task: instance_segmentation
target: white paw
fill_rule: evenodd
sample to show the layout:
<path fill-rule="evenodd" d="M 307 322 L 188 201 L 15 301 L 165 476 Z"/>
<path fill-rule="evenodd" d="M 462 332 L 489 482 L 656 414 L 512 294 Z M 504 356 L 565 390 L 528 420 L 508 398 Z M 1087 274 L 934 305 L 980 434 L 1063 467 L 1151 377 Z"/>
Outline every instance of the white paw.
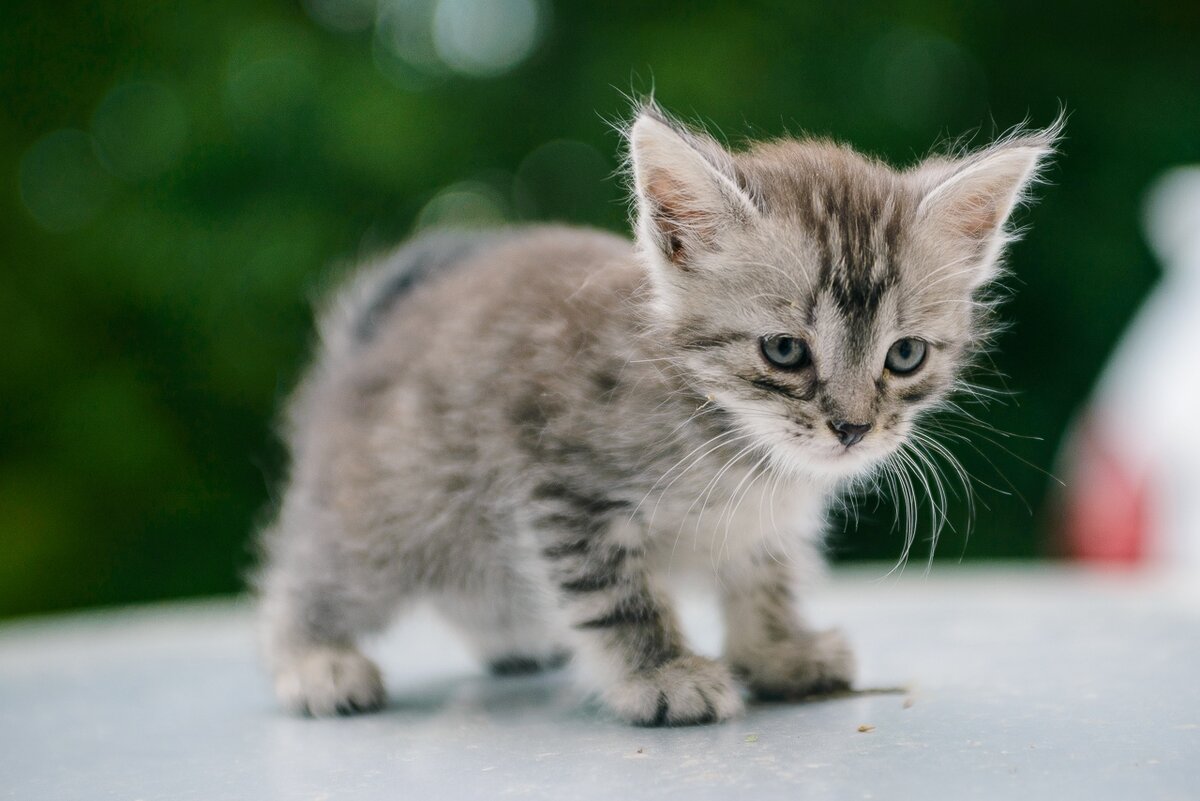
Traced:
<path fill-rule="evenodd" d="M 385 701 L 385 693 L 379 669 L 369 660 L 355 649 L 321 647 L 302 652 L 280 667 L 275 674 L 275 692 L 281 703 L 292 712 L 320 717 L 371 711 L 382 707 Z"/>
<path fill-rule="evenodd" d="M 718 722 L 740 714 L 743 709 L 743 703 L 729 670 L 720 663 L 695 655 L 676 658 L 657 668 L 632 675 L 612 686 L 604 694 L 605 700 L 622 718 L 634 724 L 650 726 L 676 726 Z"/>
<path fill-rule="evenodd" d="M 731 659 L 735 671 L 757 697 L 764 699 L 796 699 L 850 688 L 856 675 L 856 663 L 852 650 L 841 631 L 835 629 L 762 645 L 758 650 L 740 654 Z"/>

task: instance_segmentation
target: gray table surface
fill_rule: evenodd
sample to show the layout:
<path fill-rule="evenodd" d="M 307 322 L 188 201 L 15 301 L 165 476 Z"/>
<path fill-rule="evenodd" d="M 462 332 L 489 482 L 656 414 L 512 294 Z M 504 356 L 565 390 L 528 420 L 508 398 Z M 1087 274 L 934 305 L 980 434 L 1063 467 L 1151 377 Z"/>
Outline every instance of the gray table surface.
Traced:
<path fill-rule="evenodd" d="M 859 651 L 863 688 L 907 686 L 902 694 L 870 694 L 796 705 L 754 705 L 739 721 L 701 728 L 654 730 L 624 726 L 573 688 L 569 673 L 502 679 L 485 676 L 458 641 L 427 612 L 412 616 L 372 649 L 385 669 L 392 702 L 381 715 L 335 720 L 294 719 L 276 710 L 256 660 L 252 615 L 245 601 L 178 604 L 11 623 L 0 628 L 0 799 L 495 799 L 785 798 L 792 799 L 1200 799 L 1200 582 L 1182 576 L 1084 573 L 1050 570 L 937 568 L 930 576 L 880 580 L 885 568 L 836 573 L 810 604 L 817 621 L 843 625 Z M 701 649 L 714 653 L 720 639 L 714 609 L 697 599 L 684 605 L 685 624 Z"/>

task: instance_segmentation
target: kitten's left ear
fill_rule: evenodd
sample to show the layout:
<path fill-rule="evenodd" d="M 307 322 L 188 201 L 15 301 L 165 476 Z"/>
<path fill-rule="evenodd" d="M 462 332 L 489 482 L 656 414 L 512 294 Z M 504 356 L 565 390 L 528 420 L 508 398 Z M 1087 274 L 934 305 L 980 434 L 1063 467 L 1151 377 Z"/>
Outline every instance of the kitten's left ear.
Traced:
<path fill-rule="evenodd" d="M 731 156 L 715 141 L 672 122 L 654 105 L 646 105 L 628 131 L 629 147 L 638 205 L 638 232 L 645 244 L 662 255 L 676 268 L 687 272 L 697 252 L 714 244 L 723 227 L 744 223 L 758 213 L 754 202 L 738 183 Z"/>
<path fill-rule="evenodd" d="M 1030 186 L 1034 183 L 1061 134 L 1062 118 L 1044 131 L 1012 136 L 982 151 L 954 161 L 935 160 L 922 165 L 916 171 L 917 179 L 923 183 L 924 193 L 918 208 L 918 217 L 940 237 L 949 238 L 948 245 L 968 248 L 968 260 L 974 262 L 973 286 L 978 286 L 994 277 L 997 258 L 1010 237 L 1004 226 L 1014 208 L 1025 198 Z"/>

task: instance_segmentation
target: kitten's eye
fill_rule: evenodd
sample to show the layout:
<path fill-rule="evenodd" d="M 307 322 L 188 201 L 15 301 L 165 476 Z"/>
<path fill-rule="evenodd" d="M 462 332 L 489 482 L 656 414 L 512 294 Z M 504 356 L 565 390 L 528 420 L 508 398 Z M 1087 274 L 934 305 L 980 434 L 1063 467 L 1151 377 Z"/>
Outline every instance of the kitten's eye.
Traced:
<path fill-rule="evenodd" d="M 763 356 L 774 366 L 784 369 L 800 369 L 811 363 L 811 358 L 807 345 L 800 339 L 785 335 L 769 335 L 761 338 L 760 345 Z"/>
<path fill-rule="evenodd" d="M 923 340 L 912 338 L 903 338 L 894 343 L 889 350 L 885 362 L 886 368 L 896 374 L 907 374 L 916 370 L 923 362 L 926 354 L 927 346 Z"/>

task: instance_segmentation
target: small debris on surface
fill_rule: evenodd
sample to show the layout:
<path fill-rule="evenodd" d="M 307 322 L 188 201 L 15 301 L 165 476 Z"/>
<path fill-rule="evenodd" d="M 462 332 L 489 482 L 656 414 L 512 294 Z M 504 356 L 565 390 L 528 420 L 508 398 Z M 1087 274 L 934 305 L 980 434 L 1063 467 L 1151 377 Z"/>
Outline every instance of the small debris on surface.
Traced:
<path fill-rule="evenodd" d="M 867 733 L 875 730 L 875 726 L 871 724 L 862 724 L 858 726 L 857 731 L 861 733 Z"/>
<path fill-rule="evenodd" d="M 759 738 L 757 734 L 750 734 L 745 737 L 745 743 L 752 743 L 757 742 Z"/>
<path fill-rule="evenodd" d="M 639 747 L 636 751 L 637 754 L 642 754 L 644 753 L 644 749 Z"/>

